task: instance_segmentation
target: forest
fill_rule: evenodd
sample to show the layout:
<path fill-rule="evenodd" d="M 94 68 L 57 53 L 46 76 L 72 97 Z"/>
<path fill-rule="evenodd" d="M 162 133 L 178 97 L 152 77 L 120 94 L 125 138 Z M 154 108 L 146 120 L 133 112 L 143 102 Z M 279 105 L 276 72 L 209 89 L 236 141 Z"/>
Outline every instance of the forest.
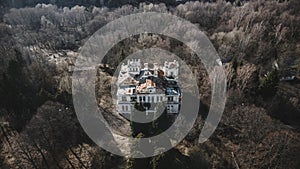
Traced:
<path fill-rule="evenodd" d="M 159 0 L 147 0 L 149 1 L 141 0 L 134 0 L 136 1 L 130 0 L 1 0 L 4 5 L 6 6 L 18 8 L 26 6 L 34 6 L 38 3 L 52 4 L 56 5 L 60 7 L 67 7 L 65 6 L 71 7 L 77 5 L 82 5 L 88 7 L 93 6 L 102 7 L 106 6 L 107 7 L 114 8 L 119 7 L 124 5 L 128 5 L 139 6 L 140 3 L 163 3 L 169 6 L 175 6 L 181 3 L 187 2 L 187 0 L 163 0 L 165 1 Z M 235 2 L 239 3 L 247 0 L 226 0 L 231 3 Z M 216 0 L 201 0 L 201 2 L 216 2 Z"/>
<path fill-rule="evenodd" d="M 204 168 L 222 169 L 245 168 L 254 169 L 258 168 L 299 169 L 300 163 L 300 84 L 300 0 L 291 0 L 225 1 L 221 0 L 211 1 L 153 1 L 71 0 L 66 1 L 54 0 L 0 0 L 0 65 L 0 168 L 6 169 L 13 168 L 72 168 L 98 169 L 125 168 L 129 169 L 138 168 L 156 169 L 173 168 L 189 168 L 193 169 Z M 123 16 L 142 12 L 154 12 L 169 13 L 185 19 L 196 25 L 210 39 L 220 56 L 227 76 L 227 100 L 224 113 L 215 133 L 203 144 L 198 144 L 198 138 L 210 105 L 211 95 L 211 86 L 205 67 L 186 46 L 174 39 L 160 35 L 147 33 L 125 39 L 109 51 L 99 69 L 98 75 L 102 82 L 96 93 L 100 110 L 118 131 L 128 130 L 129 122 L 117 116 L 111 102 L 110 90 L 114 72 L 125 57 L 141 49 L 158 47 L 176 54 L 190 66 L 198 82 L 201 104 L 194 127 L 181 143 L 168 152 L 147 159 L 137 159 L 122 157 L 112 154 L 96 145 L 85 133 L 77 119 L 72 100 L 72 69 L 83 45 L 95 32 L 108 23 Z M 141 133 L 135 137 L 144 137 Z"/>

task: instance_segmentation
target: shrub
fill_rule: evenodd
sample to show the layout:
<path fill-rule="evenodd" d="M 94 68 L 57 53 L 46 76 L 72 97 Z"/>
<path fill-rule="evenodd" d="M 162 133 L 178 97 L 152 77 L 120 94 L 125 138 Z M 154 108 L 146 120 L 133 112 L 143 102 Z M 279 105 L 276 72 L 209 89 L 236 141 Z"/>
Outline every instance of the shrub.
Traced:
<path fill-rule="evenodd" d="M 272 69 L 272 71 L 268 73 L 264 79 L 260 81 L 259 89 L 260 93 L 265 97 L 267 97 L 274 96 L 274 95 L 276 92 L 279 80 L 279 73 L 277 69 Z"/>

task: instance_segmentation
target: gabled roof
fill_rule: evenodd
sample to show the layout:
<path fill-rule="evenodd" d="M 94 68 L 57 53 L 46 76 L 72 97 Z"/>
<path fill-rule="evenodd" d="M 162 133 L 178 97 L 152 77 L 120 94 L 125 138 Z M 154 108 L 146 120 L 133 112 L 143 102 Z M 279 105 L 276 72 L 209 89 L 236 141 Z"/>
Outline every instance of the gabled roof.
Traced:
<path fill-rule="evenodd" d="M 117 85 L 128 85 L 137 84 L 138 83 L 132 76 L 127 73 L 125 74 L 121 76 L 120 75 L 117 83 L 119 84 Z"/>

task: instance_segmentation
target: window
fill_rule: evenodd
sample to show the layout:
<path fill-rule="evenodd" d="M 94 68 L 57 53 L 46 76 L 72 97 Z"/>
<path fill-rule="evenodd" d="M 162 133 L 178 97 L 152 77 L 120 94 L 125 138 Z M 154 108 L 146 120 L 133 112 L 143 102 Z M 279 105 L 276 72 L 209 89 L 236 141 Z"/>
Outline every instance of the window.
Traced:
<path fill-rule="evenodd" d="M 144 95 L 143 97 L 143 101 L 145 102 L 146 101 L 146 97 Z"/>
<path fill-rule="evenodd" d="M 173 101 L 173 97 L 168 97 L 168 101 Z"/>
<path fill-rule="evenodd" d="M 127 101 L 127 100 L 126 96 L 122 96 L 122 101 Z"/>
<path fill-rule="evenodd" d="M 135 102 L 136 101 L 136 97 L 131 97 L 131 102 Z"/>
<path fill-rule="evenodd" d="M 150 96 L 148 96 L 148 100 L 146 101 L 151 102 L 151 100 Z"/>
<path fill-rule="evenodd" d="M 154 104 L 154 96 L 152 96 L 152 101 Z"/>

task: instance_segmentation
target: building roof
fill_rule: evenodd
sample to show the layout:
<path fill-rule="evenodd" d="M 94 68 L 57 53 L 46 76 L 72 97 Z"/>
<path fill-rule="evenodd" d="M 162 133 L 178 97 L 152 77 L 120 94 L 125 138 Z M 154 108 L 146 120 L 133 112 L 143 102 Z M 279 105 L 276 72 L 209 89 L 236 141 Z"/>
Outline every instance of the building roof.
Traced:
<path fill-rule="evenodd" d="M 137 88 L 137 92 L 142 93 L 146 93 L 148 88 L 156 88 L 156 83 L 155 83 L 150 79 L 146 79 L 146 82 L 138 85 Z"/>
<path fill-rule="evenodd" d="M 180 95 L 180 92 L 179 88 L 167 88 L 165 92 L 166 95 Z"/>
<path fill-rule="evenodd" d="M 150 91 L 154 91 L 154 93 L 159 94 L 173 95 L 177 95 L 180 94 L 180 90 L 175 79 L 171 79 L 164 76 L 164 69 L 160 69 L 157 63 L 153 64 L 152 68 L 149 68 L 149 64 L 145 63 L 145 68 L 140 70 L 139 74 L 132 74 L 127 71 L 129 66 L 132 66 L 130 61 L 127 65 L 123 64 L 122 65 L 117 84 L 119 85 L 119 89 L 118 94 L 132 94 L 134 93 L 128 91 L 131 87 L 129 86 L 134 86 L 136 89 L 135 93 L 148 94 L 153 92 Z M 170 68 L 178 68 L 178 63 L 179 62 L 175 61 L 174 62 L 164 63 Z M 139 63 L 133 61 L 134 65 L 136 64 L 140 65 L 140 61 Z"/>

